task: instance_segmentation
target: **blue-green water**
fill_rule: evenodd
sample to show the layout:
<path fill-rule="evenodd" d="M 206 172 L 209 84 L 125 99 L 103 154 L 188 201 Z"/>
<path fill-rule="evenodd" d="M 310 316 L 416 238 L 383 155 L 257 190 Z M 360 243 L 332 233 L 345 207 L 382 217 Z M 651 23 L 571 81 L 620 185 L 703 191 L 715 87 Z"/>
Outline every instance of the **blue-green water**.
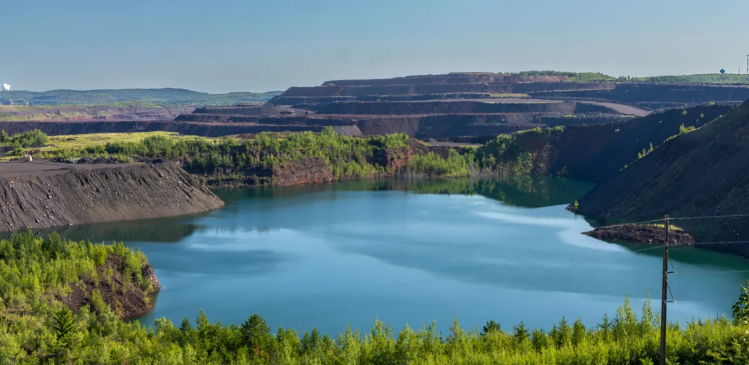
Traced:
<path fill-rule="evenodd" d="M 237 324 L 257 312 L 274 328 L 285 325 L 305 332 L 315 326 L 323 332 L 334 334 L 350 326 L 369 330 L 376 317 L 398 329 L 407 324 L 414 328 L 436 320 L 439 329 L 447 331 L 454 316 L 465 326 L 481 325 L 492 318 L 507 329 L 523 320 L 528 326 L 549 328 L 563 316 L 594 324 L 606 313 L 611 317 L 627 295 L 638 310 L 650 290 L 654 295 L 654 308 L 659 310 L 661 251 L 602 242 L 580 234 L 592 226 L 563 208 L 591 188 L 590 184 L 569 180 L 547 178 L 483 182 L 452 181 L 438 182 L 371 181 L 306 187 L 218 190 L 217 194 L 227 202 L 225 208 L 200 216 L 70 227 L 62 235 L 99 241 L 121 240 L 146 252 L 164 288 L 156 299 L 154 310 L 139 320 L 150 324 L 162 315 L 177 323 L 186 316 L 194 319 L 202 307 L 210 319 Z M 728 313 L 747 274 L 714 272 L 749 270 L 749 265 L 741 258 L 698 249 L 675 249 L 672 256 L 677 274 L 671 280 L 676 303 L 669 306 L 669 318 L 682 320 Z"/>

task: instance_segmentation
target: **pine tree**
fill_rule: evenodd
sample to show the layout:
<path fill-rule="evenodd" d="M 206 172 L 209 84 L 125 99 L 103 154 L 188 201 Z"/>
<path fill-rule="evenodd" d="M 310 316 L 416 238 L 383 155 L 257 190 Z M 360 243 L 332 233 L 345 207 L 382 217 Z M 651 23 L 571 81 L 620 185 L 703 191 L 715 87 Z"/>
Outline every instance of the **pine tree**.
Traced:
<path fill-rule="evenodd" d="M 486 322 L 486 325 L 484 325 L 481 334 L 483 336 L 487 335 L 487 334 L 492 332 L 499 333 L 501 330 L 501 325 L 493 320 L 491 320 Z"/>
<path fill-rule="evenodd" d="M 529 337 L 529 336 L 527 328 L 525 326 L 523 321 L 521 321 L 518 326 L 515 326 L 514 329 L 513 337 L 517 343 L 521 344 L 530 338 Z"/>
<path fill-rule="evenodd" d="M 240 331 L 243 344 L 247 345 L 250 350 L 256 355 L 267 353 L 270 347 L 272 339 L 271 334 L 271 329 L 259 315 L 254 314 L 240 326 Z"/>

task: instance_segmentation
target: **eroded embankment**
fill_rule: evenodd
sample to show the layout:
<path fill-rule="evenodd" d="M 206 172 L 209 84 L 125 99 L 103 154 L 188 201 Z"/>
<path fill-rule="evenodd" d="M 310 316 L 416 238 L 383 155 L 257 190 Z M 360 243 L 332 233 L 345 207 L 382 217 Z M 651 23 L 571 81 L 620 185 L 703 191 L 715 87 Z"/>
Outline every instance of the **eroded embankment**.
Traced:
<path fill-rule="evenodd" d="M 0 163 L 0 231 L 20 230 L 89 223 L 153 218 L 198 213 L 222 207 L 224 203 L 192 176 L 172 163 L 117 165 L 80 165 L 34 162 L 30 163 Z"/>

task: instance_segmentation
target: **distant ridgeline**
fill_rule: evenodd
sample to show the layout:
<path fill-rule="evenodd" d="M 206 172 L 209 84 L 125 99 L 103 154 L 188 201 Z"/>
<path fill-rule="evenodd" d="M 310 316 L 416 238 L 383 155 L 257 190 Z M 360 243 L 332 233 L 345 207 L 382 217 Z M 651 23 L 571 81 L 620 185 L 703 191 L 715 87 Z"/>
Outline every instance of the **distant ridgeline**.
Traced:
<path fill-rule="evenodd" d="M 0 104 L 9 105 L 11 100 L 18 105 L 62 105 L 71 104 L 80 105 L 130 103 L 135 102 L 151 104 L 150 106 L 216 105 L 230 105 L 246 103 L 266 102 L 281 92 L 273 91 L 264 93 L 242 92 L 237 92 L 222 94 L 211 94 L 182 89 L 168 88 L 161 89 L 110 89 L 78 91 L 74 90 L 57 90 L 38 92 L 15 90 L 0 93 Z"/>

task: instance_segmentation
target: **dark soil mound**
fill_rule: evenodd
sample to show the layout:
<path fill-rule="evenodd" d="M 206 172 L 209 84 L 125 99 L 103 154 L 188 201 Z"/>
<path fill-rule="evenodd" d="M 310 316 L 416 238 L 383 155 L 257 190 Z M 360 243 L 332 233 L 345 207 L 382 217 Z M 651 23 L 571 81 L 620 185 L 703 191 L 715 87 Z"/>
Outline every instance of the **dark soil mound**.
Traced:
<path fill-rule="evenodd" d="M 24 230 L 76 224 L 154 218 L 203 212 L 223 207 L 223 202 L 193 177 L 173 163 L 127 165 L 67 164 L 36 161 L 31 163 L 0 163 L 0 231 Z"/>
<path fill-rule="evenodd" d="M 684 134 L 665 143 L 614 178 L 603 183 L 579 200 L 578 212 L 606 223 L 613 223 L 629 220 L 641 221 L 665 216 L 678 217 L 725 215 L 748 213 L 749 202 L 749 112 L 749 101 L 745 103 L 722 118 L 693 132 Z M 686 230 L 695 233 L 699 240 L 718 241 L 746 241 L 749 237 L 749 219 L 737 217 L 733 218 L 679 220 L 679 225 Z M 749 245 L 735 244 L 721 249 L 749 256 Z"/>
<path fill-rule="evenodd" d="M 554 130 L 547 133 L 523 133 L 515 135 L 513 146 L 505 151 L 502 160 L 511 161 L 522 153 L 527 152 L 533 155 L 533 172 L 537 174 L 561 175 L 593 182 L 603 182 L 618 175 L 626 166 L 634 163 L 641 155 L 662 144 L 669 138 L 679 133 L 682 125 L 686 128 L 702 126 L 730 111 L 733 107 L 726 105 L 706 105 L 685 109 L 672 110 L 639 118 L 634 118 L 624 122 L 592 125 L 568 126 L 561 130 Z"/>
<path fill-rule="evenodd" d="M 584 232 L 583 234 L 605 241 L 638 243 L 661 244 L 666 243 L 665 236 L 665 229 L 663 225 L 631 224 L 622 224 L 618 225 L 599 227 L 592 231 Z M 672 229 L 670 234 L 669 244 L 684 245 L 694 244 L 694 237 L 686 233 Z"/>

